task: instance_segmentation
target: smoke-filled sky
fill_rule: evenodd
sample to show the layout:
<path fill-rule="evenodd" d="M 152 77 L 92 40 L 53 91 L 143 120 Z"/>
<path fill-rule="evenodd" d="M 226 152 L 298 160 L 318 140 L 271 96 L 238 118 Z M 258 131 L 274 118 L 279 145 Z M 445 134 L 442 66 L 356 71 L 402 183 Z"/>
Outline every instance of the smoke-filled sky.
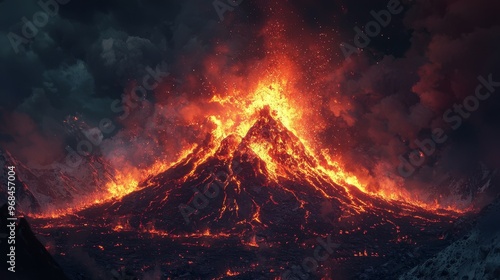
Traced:
<path fill-rule="evenodd" d="M 482 164 L 492 170 L 500 167 L 500 100 L 498 96 L 500 77 L 500 2 L 488 0 L 356 1 L 335 0 L 285 1 L 218 1 L 194 0 L 185 1 L 159 0 L 102 1 L 92 0 L 39 1 L 43 3 L 57 3 L 58 9 L 48 5 L 50 17 L 33 16 L 44 9 L 34 0 L 2 0 L 0 4 L 0 146 L 26 164 L 39 167 L 65 161 L 69 148 L 77 150 L 79 126 L 87 133 L 94 127 L 107 128 L 103 142 L 93 148 L 93 153 L 139 165 L 160 156 L 172 157 L 187 144 L 201 142 L 205 137 L 202 118 L 215 110 L 204 103 L 216 93 L 223 94 L 236 82 L 245 84 L 273 65 L 265 60 L 269 56 L 282 56 L 295 63 L 302 100 L 308 110 L 307 117 L 318 121 L 310 128 L 318 146 L 342 157 L 348 169 L 382 183 L 387 179 L 403 183 L 406 188 L 422 190 L 445 177 L 467 174 Z M 406 164 L 401 173 L 401 159 L 409 160 L 410 152 L 418 147 L 415 140 L 432 139 L 432 133 L 439 134 L 435 152 L 430 152 L 414 171 Z M 356 43 L 357 28 L 362 30 L 374 20 L 374 13 L 387 23 L 374 30 L 365 47 Z M 141 84 L 145 89 L 145 101 L 130 100 L 130 91 Z M 345 58 L 350 45 L 357 51 Z M 389 20 L 382 12 L 392 8 Z"/>

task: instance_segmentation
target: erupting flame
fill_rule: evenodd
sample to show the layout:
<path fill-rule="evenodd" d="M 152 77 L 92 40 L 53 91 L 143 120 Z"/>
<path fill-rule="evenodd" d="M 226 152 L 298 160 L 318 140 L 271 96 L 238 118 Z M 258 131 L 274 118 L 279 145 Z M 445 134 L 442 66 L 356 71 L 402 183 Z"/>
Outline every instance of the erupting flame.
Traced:
<path fill-rule="evenodd" d="M 215 104 L 223 108 L 217 113 L 206 117 L 214 126 L 212 133 L 215 149 L 219 146 L 222 140 L 231 135 L 235 135 L 241 139 L 246 135 L 258 119 L 260 111 L 267 107 L 275 119 L 280 121 L 286 129 L 293 133 L 303 145 L 308 155 L 312 156 L 316 163 L 315 170 L 302 170 L 307 174 L 319 176 L 326 174 L 333 182 L 344 187 L 348 194 L 351 187 L 355 187 L 363 192 L 389 201 L 396 200 L 432 211 L 444 208 L 436 203 L 429 203 L 413 198 L 409 192 L 405 191 L 394 182 L 387 181 L 383 187 L 373 190 L 368 188 L 370 180 L 356 175 L 346 170 L 340 160 L 332 158 L 327 149 L 317 148 L 314 139 L 314 133 L 310 131 L 314 120 L 307 114 L 302 95 L 298 94 L 293 82 L 293 65 L 282 57 L 279 67 L 266 78 L 258 82 L 247 95 L 242 89 L 234 88 L 231 93 L 222 95 L 215 94 L 209 101 L 210 104 Z M 107 193 L 86 205 L 42 215 L 35 215 L 39 217 L 55 217 L 71 213 L 92 204 L 97 204 L 121 198 L 141 188 L 141 182 L 165 171 L 174 166 L 193 152 L 197 145 L 193 145 L 184 149 L 177 161 L 173 162 L 156 161 L 153 165 L 145 169 L 134 167 L 123 170 L 117 171 L 113 179 L 106 183 L 105 187 Z M 250 143 L 250 149 L 266 163 L 266 167 L 271 178 L 276 180 L 280 177 L 286 176 L 281 167 L 270 154 L 270 150 L 274 144 L 264 143 Z M 202 162 L 212 154 L 207 153 L 204 157 L 200 158 L 196 165 Z M 465 211 L 448 207 L 444 209 L 456 212 L 464 212 Z M 294 151 L 288 146 L 287 154 L 293 155 Z M 259 221 L 257 216 L 254 220 Z"/>
<path fill-rule="evenodd" d="M 208 118 L 217 126 L 212 135 L 219 141 L 231 135 L 236 135 L 243 138 L 258 118 L 261 110 L 267 107 L 271 109 L 274 118 L 278 120 L 290 131 L 297 136 L 309 155 L 313 157 L 317 164 L 315 172 L 319 174 L 325 174 L 335 183 L 345 187 L 348 193 L 351 187 L 355 187 L 365 193 L 389 201 L 398 201 L 432 211 L 445 210 L 461 213 L 465 212 L 465 210 L 449 206 L 443 207 L 436 202 L 430 203 L 420 200 L 404 189 L 402 185 L 388 178 L 379 188 L 368 188 L 373 178 L 360 176 L 348 171 L 345 167 L 340 158 L 334 160 L 327 149 L 321 149 L 314 139 L 314 133 L 311 129 L 315 120 L 310 118 L 310 114 L 306 114 L 307 107 L 304 103 L 303 97 L 294 86 L 293 65 L 285 58 L 280 58 L 280 67 L 259 82 L 249 94 L 245 94 L 241 89 L 233 89 L 232 93 L 222 95 L 214 95 L 210 102 L 221 105 L 224 109 Z M 269 152 L 272 147 L 266 143 L 251 143 L 249 148 L 265 162 L 269 173 L 274 180 L 283 175 L 280 171 L 280 167 L 271 156 Z M 292 155 L 293 151 L 289 150 L 288 154 Z M 304 170 L 306 174 L 312 172 Z"/>
<path fill-rule="evenodd" d="M 83 199 L 72 207 L 69 207 L 64 209 L 50 210 L 40 214 L 32 214 L 30 215 L 36 218 L 56 218 L 77 212 L 88 207 L 114 200 L 118 200 L 127 195 L 142 188 L 142 182 L 159 174 L 166 171 L 180 162 L 194 151 L 195 145 L 187 148 L 180 153 L 177 160 L 173 162 L 157 161 L 151 166 L 145 169 L 130 167 L 124 170 L 115 170 L 114 177 L 105 184 L 105 192 L 97 194 L 87 199 Z"/>
<path fill-rule="evenodd" d="M 320 107 L 313 104 L 317 102 L 325 102 L 314 92 L 305 92 L 303 81 L 304 77 L 298 74 L 303 72 L 294 59 L 299 55 L 279 44 L 279 34 L 273 28 L 281 29 L 283 25 L 271 25 L 265 31 L 277 38 L 267 43 L 269 50 L 264 61 L 243 78 L 229 75 L 229 79 L 234 78 L 234 82 L 226 83 L 224 92 L 212 92 L 211 98 L 201 102 L 207 102 L 199 106 L 211 107 L 203 117 L 212 124 L 212 151 L 198 157 L 192 172 L 184 178 L 191 176 L 197 166 L 210 157 L 224 139 L 231 135 L 243 139 L 258 119 L 261 111 L 266 107 L 274 119 L 279 121 L 285 128 L 298 138 L 296 141 L 301 143 L 306 154 L 314 161 L 308 165 L 301 163 L 304 159 L 294 158 L 301 170 L 311 178 L 327 176 L 332 182 L 345 188 L 348 195 L 354 187 L 367 194 L 389 201 L 395 200 L 432 211 L 442 209 L 458 212 L 466 212 L 458 208 L 444 207 L 436 203 L 428 203 L 416 198 L 409 192 L 404 190 L 402 183 L 388 178 L 383 182 L 377 181 L 370 175 L 358 173 L 348 170 L 340 155 L 333 156 L 328 149 L 324 149 L 316 138 L 317 132 L 322 125 Z M 114 178 L 105 184 L 106 192 L 87 204 L 42 216 L 54 217 L 70 213 L 89 205 L 119 199 L 145 186 L 142 182 L 169 169 L 193 153 L 196 145 L 185 148 L 177 161 L 164 161 L 160 159 L 147 168 L 130 167 L 124 170 L 116 170 Z M 249 148 L 265 162 L 270 178 L 276 180 L 281 177 L 286 177 L 285 166 L 276 161 L 271 154 L 275 144 L 279 146 L 283 143 L 268 143 L 254 142 L 249 144 Z M 220 75 L 221 67 L 210 57 L 205 60 L 207 73 L 215 76 Z M 286 154 L 293 156 L 295 152 L 292 147 L 286 147 Z M 321 59 L 319 52 L 316 59 Z M 259 216 L 253 220 L 259 221 Z"/>
<path fill-rule="evenodd" d="M 176 165 L 178 163 L 183 159 L 193 152 L 195 146 L 191 147 L 186 149 L 179 155 L 178 160 L 172 163 L 157 161 L 150 167 L 146 170 L 142 170 L 138 168 L 131 168 L 117 173 L 113 180 L 106 184 L 106 189 L 108 193 L 106 196 L 106 200 L 115 199 L 119 199 L 128 194 L 132 192 L 141 189 L 139 184 L 148 178 L 152 177 L 161 173 Z"/>

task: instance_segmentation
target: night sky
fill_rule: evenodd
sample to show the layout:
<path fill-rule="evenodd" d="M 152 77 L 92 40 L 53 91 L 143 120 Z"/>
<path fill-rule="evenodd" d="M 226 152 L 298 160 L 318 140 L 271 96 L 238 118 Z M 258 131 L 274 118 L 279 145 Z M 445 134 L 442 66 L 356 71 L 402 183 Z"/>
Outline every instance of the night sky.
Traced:
<path fill-rule="evenodd" d="M 371 15 L 387 8 L 389 1 L 259 1 L 245 0 L 223 11 L 221 19 L 213 2 L 204 0 L 174 1 L 169 0 L 89 1 L 76 0 L 60 1 L 58 10 L 44 22 L 42 17 L 35 32 L 26 27 L 36 13 L 44 10 L 36 1 L 1 0 L 0 8 L 0 147 L 27 165 L 38 168 L 52 168 L 55 162 L 64 162 L 70 146 L 75 151 L 79 136 L 74 127 L 108 128 L 100 145 L 94 147 L 92 153 L 111 160 L 117 154 L 123 154 L 130 163 L 138 165 L 153 160 L 154 156 L 173 157 L 188 143 L 199 143 L 206 135 L 192 120 L 202 120 L 210 109 L 204 105 L 214 92 L 222 92 L 233 77 L 244 78 L 266 55 L 272 36 L 261 31 L 273 20 L 284 24 L 282 36 L 286 50 L 293 50 L 295 61 L 301 65 L 305 100 L 320 121 L 311 131 L 320 147 L 329 148 L 332 154 L 341 154 L 348 169 L 369 176 L 375 182 L 383 182 L 385 178 L 402 183 L 405 188 L 424 194 L 443 178 L 468 175 L 481 166 L 489 170 L 500 168 L 500 85 L 500 2 L 491 0 L 403 1 L 398 10 L 367 45 L 345 59 L 342 46 L 355 46 L 356 27 L 362 29 L 375 18 Z M 412 173 L 397 171 L 403 158 L 405 162 L 417 147 L 416 140 L 430 139 L 437 130 L 441 142 Z M 127 94 L 148 76 L 144 100 L 127 102 Z M 139 153 L 151 144 L 150 138 L 161 139 L 162 153 Z M 217 70 L 206 69 L 206 57 L 215 58 L 220 62 Z M 484 100 L 473 99 L 478 85 L 484 85 L 479 91 Z M 161 132 L 155 120 L 162 115 Z M 308 58 L 316 51 L 319 57 L 312 61 Z M 466 103 L 471 112 L 457 107 Z M 131 136 L 130 127 L 135 129 Z"/>

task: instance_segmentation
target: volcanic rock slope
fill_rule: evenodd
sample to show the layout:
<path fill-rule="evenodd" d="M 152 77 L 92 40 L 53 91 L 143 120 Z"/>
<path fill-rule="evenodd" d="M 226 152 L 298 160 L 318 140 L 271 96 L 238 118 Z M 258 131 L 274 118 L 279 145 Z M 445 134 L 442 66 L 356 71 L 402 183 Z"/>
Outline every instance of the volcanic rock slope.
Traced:
<path fill-rule="evenodd" d="M 38 233 L 55 244 L 56 258 L 69 274 L 102 277 L 111 269 L 132 271 L 140 277 L 154 272 L 166 279 L 274 279 L 296 265 L 300 266 L 306 258 L 313 256 L 315 247 L 322 246 L 318 238 L 338 244 L 318 266 L 308 272 L 300 272 L 288 278 L 329 279 L 390 279 L 403 272 L 404 268 L 418 264 L 415 258 L 405 257 L 409 253 L 421 257 L 429 257 L 448 244 L 442 237 L 455 218 L 451 213 L 433 213 L 408 204 L 385 200 L 365 194 L 354 187 L 337 184 L 294 134 L 285 128 L 269 110 L 264 110 L 244 138 L 229 136 L 219 143 L 210 137 L 191 154 L 173 168 L 144 182 L 141 189 L 118 200 L 92 207 L 58 219 L 35 219 Z M 76 251 L 84 252 L 94 267 L 91 271 L 81 260 L 81 255 L 71 254 Z"/>
<path fill-rule="evenodd" d="M 434 279 L 450 279 L 471 280 L 475 279 L 488 280 L 500 279 L 500 223 L 498 222 L 500 213 L 500 199 L 481 211 L 478 219 L 475 222 L 469 233 L 464 235 L 461 239 L 454 242 L 435 256 L 426 260 L 406 273 L 400 276 L 399 280 Z"/>

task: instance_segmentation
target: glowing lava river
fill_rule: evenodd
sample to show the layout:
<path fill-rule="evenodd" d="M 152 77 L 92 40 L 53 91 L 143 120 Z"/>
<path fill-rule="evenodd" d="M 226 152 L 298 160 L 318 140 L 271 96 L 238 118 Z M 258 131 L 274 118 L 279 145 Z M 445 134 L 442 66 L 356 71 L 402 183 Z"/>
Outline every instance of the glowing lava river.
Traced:
<path fill-rule="evenodd" d="M 109 271 L 119 274 L 129 273 L 143 279 L 364 279 L 391 279 L 406 266 L 414 264 L 413 256 L 430 256 L 448 243 L 443 237 L 460 214 L 452 209 L 447 210 L 397 195 L 387 195 L 387 189 L 373 193 L 363 188 L 362 180 L 346 172 L 325 153 L 315 153 L 294 127 L 298 114 L 282 94 L 281 84 L 275 84 L 259 90 L 239 109 L 247 118 L 238 117 L 240 122 L 230 121 L 222 116 L 213 116 L 209 118 L 215 127 L 202 144 L 192 148 L 170 167 L 146 178 L 129 192 L 81 209 L 29 218 L 38 235 L 55 241 L 49 249 L 61 265 L 74 273 L 73 277 L 84 274 L 93 279 L 105 278 Z M 215 96 L 210 102 L 237 104 L 237 100 L 225 100 Z"/>

